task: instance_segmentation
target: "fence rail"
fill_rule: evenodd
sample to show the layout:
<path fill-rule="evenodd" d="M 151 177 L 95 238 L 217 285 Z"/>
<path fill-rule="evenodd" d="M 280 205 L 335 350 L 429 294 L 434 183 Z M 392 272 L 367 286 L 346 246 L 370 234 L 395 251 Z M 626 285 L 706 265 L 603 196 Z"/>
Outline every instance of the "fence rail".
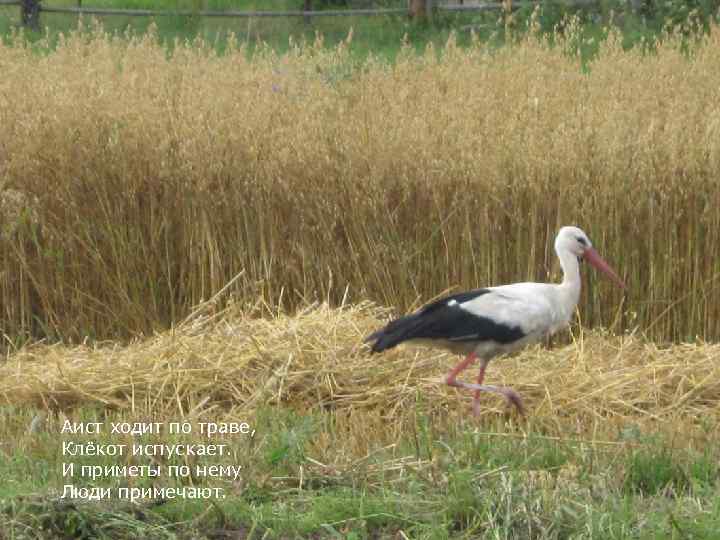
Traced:
<path fill-rule="evenodd" d="M 99 15 L 153 16 L 189 16 L 246 18 L 251 17 L 311 17 L 334 16 L 375 15 L 408 14 L 408 10 L 403 8 L 330 10 L 318 11 L 305 11 L 301 10 L 283 11 L 231 11 L 177 10 L 167 10 L 125 9 L 72 7 L 41 7 L 42 12 Z"/>
<path fill-rule="evenodd" d="M 542 5 L 553 4 L 568 7 L 587 7 L 593 5 L 597 5 L 597 0 L 555 0 L 553 1 L 524 1 L 504 3 L 502 2 L 486 2 L 478 4 L 466 5 L 438 5 L 434 7 L 439 11 L 454 12 L 472 12 L 509 9 L 513 10 L 528 7 L 535 7 Z"/>
<path fill-rule="evenodd" d="M 335 10 L 324 10 L 320 11 L 311 9 L 283 11 L 235 11 L 179 10 L 126 9 L 83 7 L 80 0 L 77 7 L 67 6 L 44 6 L 41 0 L 0 0 L 0 6 L 19 6 L 21 10 L 21 19 L 24 26 L 36 29 L 40 28 L 39 13 L 62 13 L 80 15 L 119 16 L 140 16 L 144 17 L 175 16 L 226 17 L 240 18 L 269 17 L 302 17 L 307 21 L 314 17 L 353 16 L 404 15 L 412 17 L 424 16 L 433 11 L 456 12 L 474 12 L 512 10 L 540 5 L 540 1 L 498 2 L 487 2 L 478 4 L 456 5 L 438 4 L 436 0 L 408 0 L 408 8 L 379 8 Z M 554 3 L 570 7 L 585 7 L 595 4 L 598 0 L 550 0 Z M 305 0 L 305 7 L 311 7 L 312 1 Z"/>

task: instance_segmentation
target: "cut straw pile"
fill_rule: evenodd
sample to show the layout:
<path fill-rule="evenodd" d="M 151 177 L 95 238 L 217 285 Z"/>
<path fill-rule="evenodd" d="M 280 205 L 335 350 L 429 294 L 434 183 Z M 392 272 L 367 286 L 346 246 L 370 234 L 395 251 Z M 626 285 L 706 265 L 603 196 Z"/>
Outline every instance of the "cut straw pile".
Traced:
<path fill-rule="evenodd" d="M 34 345 L 15 352 L 0 367 L 0 401 L 5 404 L 67 410 L 81 405 L 186 415 L 199 410 L 252 412 L 262 405 L 280 404 L 302 411 L 335 410 L 371 410 L 396 421 L 421 406 L 431 413 L 456 409 L 459 413 L 469 412 L 471 394 L 442 385 L 444 374 L 459 360 L 456 356 L 421 347 L 400 347 L 380 355 L 371 355 L 362 339 L 389 317 L 388 311 L 369 303 L 334 309 L 323 304 L 310 306 L 295 315 L 275 314 L 265 317 L 233 307 L 216 314 L 201 313 L 168 332 L 124 346 L 90 346 Z M 548 349 L 538 345 L 513 358 L 494 360 L 486 378 L 488 384 L 511 385 L 523 395 L 530 418 L 571 418 L 579 424 L 614 419 L 664 421 L 716 421 L 720 410 L 720 346 L 684 344 L 662 349 L 635 336 L 614 337 L 595 333 L 579 333 L 571 345 Z M 494 395 L 484 396 L 484 415 L 497 415 L 509 411 L 505 403 Z M 469 380 L 476 372 L 474 368 L 464 376 Z"/>

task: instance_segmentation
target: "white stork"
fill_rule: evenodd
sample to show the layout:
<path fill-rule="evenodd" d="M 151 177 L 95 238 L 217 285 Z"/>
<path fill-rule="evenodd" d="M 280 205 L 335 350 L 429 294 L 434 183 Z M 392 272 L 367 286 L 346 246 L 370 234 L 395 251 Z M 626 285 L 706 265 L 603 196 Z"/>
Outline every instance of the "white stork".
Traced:
<path fill-rule="evenodd" d="M 606 274 L 621 287 L 626 286 L 615 272 L 599 255 L 584 232 L 577 227 L 567 226 L 561 228 L 555 240 L 555 249 L 563 271 L 563 280 L 559 285 L 529 282 L 484 288 L 452 295 L 426 305 L 413 314 L 394 320 L 365 339 L 373 343 L 371 350 L 376 354 L 406 341 L 427 343 L 468 355 L 446 377 L 447 385 L 474 390 L 473 411 L 477 415 L 479 411 L 479 396 L 481 391 L 500 393 L 523 414 L 522 399 L 513 389 L 482 384 L 487 365 L 492 358 L 513 352 L 554 333 L 569 324 L 579 299 L 581 284 L 579 263 L 583 258 L 599 270 Z M 475 384 L 458 381 L 455 377 L 479 358 L 480 370 Z"/>

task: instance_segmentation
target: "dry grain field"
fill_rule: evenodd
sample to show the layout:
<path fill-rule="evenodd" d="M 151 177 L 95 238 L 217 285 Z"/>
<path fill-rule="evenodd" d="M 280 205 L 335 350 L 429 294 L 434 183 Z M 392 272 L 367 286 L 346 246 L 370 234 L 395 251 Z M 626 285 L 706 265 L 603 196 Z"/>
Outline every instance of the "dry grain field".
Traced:
<path fill-rule="evenodd" d="M 286 54 L 231 44 L 222 55 L 205 42 L 176 43 L 171 53 L 152 36 L 108 36 L 101 29 L 65 36 L 56 44 L 28 43 L 19 36 L 0 43 L 0 303 L 4 353 L 0 371 L 0 538 L 712 538 L 720 528 L 720 204 L 720 28 L 689 43 L 681 35 L 666 35 L 654 46 L 625 50 L 612 30 L 593 61 L 582 66 L 574 53 L 580 33 L 571 23 L 550 42 L 530 33 L 501 48 L 447 46 L 418 55 L 409 47 L 392 63 L 375 56 L 361 61 L 350 54 L 351 40 L 337 48 L 299 45 Z M 455 356 L 409 345 L 372 357 L 361 339 L 388 319 L 449 290 L 526 280 L 553 281 L 560 277 L 551 241 L 561 224 L 580 225 L 628 284 L 625 293 L 585 267 L 578 316 L 567 333 L 489 366 L 488 383 L 514 386 L 525 398 L 529 414 L 519 418 L 497 397 L 484 396 L 480 417 L 468 416 L 471 396 L 440 384 Z M 136 442 L 132 435 L 67 433 L 66 422 L 250 422 L 255 437 L 221 437 L 231 450 L 218 462 L 244 467 L 240 478 L 65 477 L 63 444 L 81 439 L 103 444 Z M 225 490 L 223 500 L 60 500 L 65 484 L 108 487 L 213 486 Z M 83 457 L 89 465 L 198 465 L 194 457 Z"/>

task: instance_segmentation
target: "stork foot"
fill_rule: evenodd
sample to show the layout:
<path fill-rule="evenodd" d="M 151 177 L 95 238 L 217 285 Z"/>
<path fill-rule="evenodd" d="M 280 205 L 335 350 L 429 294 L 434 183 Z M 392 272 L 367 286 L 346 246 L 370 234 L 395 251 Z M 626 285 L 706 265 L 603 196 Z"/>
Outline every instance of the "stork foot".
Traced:
<path fill-rule="evenodd" d="M 525 413 L 523 402 L 519 394 L 510 388 L 503 388 L 499 389 L 509 403 L 515 406 L 522 417 Z"/>
<path fill-rule="evenodd" d="M 511 404 L 515 406 L 520 414 L 524 416 L 524 408 L 522 400 L 519 394 L 511 388 L 505 387 L 500 387 L 489 385 L 482 385 L 457 381 L 455 381 L 455 386 L 477 391 L 482 392 L 490 392 L 500 394 Z M 480 410 L 479 401 L 476 397 L 473 401 L 473 414 L 478 417 Z"/>

